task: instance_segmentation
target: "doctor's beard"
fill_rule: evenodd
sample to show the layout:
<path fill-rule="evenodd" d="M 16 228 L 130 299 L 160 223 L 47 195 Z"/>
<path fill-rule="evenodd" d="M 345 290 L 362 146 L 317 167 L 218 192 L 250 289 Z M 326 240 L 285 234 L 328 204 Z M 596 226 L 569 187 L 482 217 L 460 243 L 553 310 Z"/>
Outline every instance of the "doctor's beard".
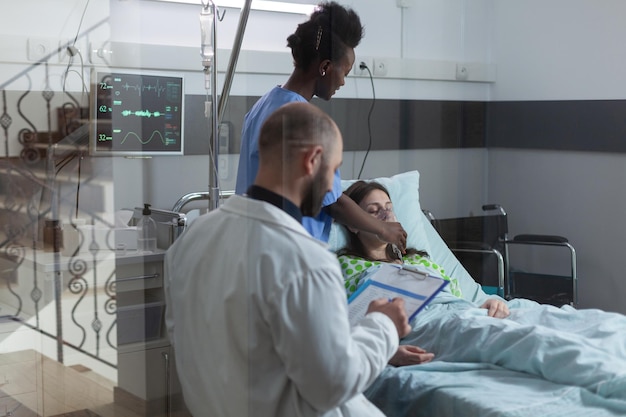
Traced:
<path fill-rule="evenodd" d="M 324 172 L 326 171 L 324 166 L 322 166 L 315 175 L 310 184 L 300 207 L 301 211 L 304 216 L 314 217 L 318 215 L 322 208 L 322 202 L 326 193 L 326 187 L 324 187 Z"/>

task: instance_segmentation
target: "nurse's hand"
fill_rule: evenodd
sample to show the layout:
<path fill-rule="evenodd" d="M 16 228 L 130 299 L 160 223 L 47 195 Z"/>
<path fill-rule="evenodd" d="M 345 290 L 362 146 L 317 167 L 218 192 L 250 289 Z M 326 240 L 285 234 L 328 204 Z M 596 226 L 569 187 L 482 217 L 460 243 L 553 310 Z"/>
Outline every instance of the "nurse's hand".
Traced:
<path fill-rule="evenodd" d="M 488 309 L 488 316 L 498 318 L 505 318 L 509 316 L 510 312 L 507 305 L 503 301 L 495 299 L 489 299 L 480 307 L 483 308 Z"/>
<path fill-rule="evenodd" d="M 367 313 L 374 312 L 380 312 L 388 316 L 393 322 L 398 332 L 399 338 L 402 338 L 408 334 L 411 330 L 406 313 L 403 299 L 398 297 L 391 300 L 383 298 L 372 301 L 368 307 Z"/>
<path fill-rule="evenodd" d="M 429 353 L 425 350 L 417 346 L 407 345 L 400 345 L 397 351 L 394 355 L 389 361 L 389 364 L 397 367 L 404 366 L 420 364 L 429 362 L 433 360 L 435 355 L 433 353 Z"/>
<path fill-rule="evenodd" d="M 405 253 L 406 249 L 407 233 L 400 223 L 396 222 L 381 221 L 382 225 L 381 231 L 377 235 L 378 239 L 386 243 L 395 244 L 399 248 L 402 253 Z"/>

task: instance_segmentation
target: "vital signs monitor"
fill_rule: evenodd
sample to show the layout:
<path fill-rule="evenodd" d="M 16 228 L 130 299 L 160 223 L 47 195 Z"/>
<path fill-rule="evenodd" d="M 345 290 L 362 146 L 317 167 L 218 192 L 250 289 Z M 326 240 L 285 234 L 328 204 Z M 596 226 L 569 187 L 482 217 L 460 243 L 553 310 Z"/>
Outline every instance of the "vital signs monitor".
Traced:
<path fill-rule="evenodd" d="M 183 78 L 174 74 L 147 72 L 132 73 L 128 72 L 107 71 L 94 69 L 92 75 L 92 97 L 91 101 L 92 131 L 90 142 L 90 155 L 102 155 L 149 156 L 152 155 L 181 155 L 183 151 L 183 105 L 184 99 Z"/>

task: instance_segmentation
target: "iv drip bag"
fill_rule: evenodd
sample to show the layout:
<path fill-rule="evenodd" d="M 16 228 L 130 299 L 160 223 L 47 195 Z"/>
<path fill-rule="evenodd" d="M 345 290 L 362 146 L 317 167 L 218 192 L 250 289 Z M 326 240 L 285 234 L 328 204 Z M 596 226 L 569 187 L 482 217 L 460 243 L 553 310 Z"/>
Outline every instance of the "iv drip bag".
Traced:
<path fill-rule="evenodd" d="M 203 7 L 200 16 L 201 38 L 201 52 L 202 62 L 204 67 L 209 67 L 212 65 L 214 57 L 213 44 L 213 33 L 214 15 L 213 17 L 214 10 L 214 6 L 210 0 L 207 5 Z"/>

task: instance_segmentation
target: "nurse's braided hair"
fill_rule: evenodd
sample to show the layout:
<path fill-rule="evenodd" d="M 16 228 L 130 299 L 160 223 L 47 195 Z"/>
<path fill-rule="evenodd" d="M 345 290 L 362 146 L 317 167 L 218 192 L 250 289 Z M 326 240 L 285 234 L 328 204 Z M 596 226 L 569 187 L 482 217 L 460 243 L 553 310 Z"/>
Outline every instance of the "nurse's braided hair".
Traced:
<path fill-rule="evenodd" d="M 346 55 L 348 47 L 354 49 L 362 39 L 364 30 L 359 17 L 354 10 L 342 6 L 335 2 L 321 2 L 311 15 L 309 20 L 299 25 L 294 33 L 287 38 L 287 46 L 291 49 L 295 67 L 307 71 L 313 62 L 328 59 L 332 61 L 337 60 Z"/>

